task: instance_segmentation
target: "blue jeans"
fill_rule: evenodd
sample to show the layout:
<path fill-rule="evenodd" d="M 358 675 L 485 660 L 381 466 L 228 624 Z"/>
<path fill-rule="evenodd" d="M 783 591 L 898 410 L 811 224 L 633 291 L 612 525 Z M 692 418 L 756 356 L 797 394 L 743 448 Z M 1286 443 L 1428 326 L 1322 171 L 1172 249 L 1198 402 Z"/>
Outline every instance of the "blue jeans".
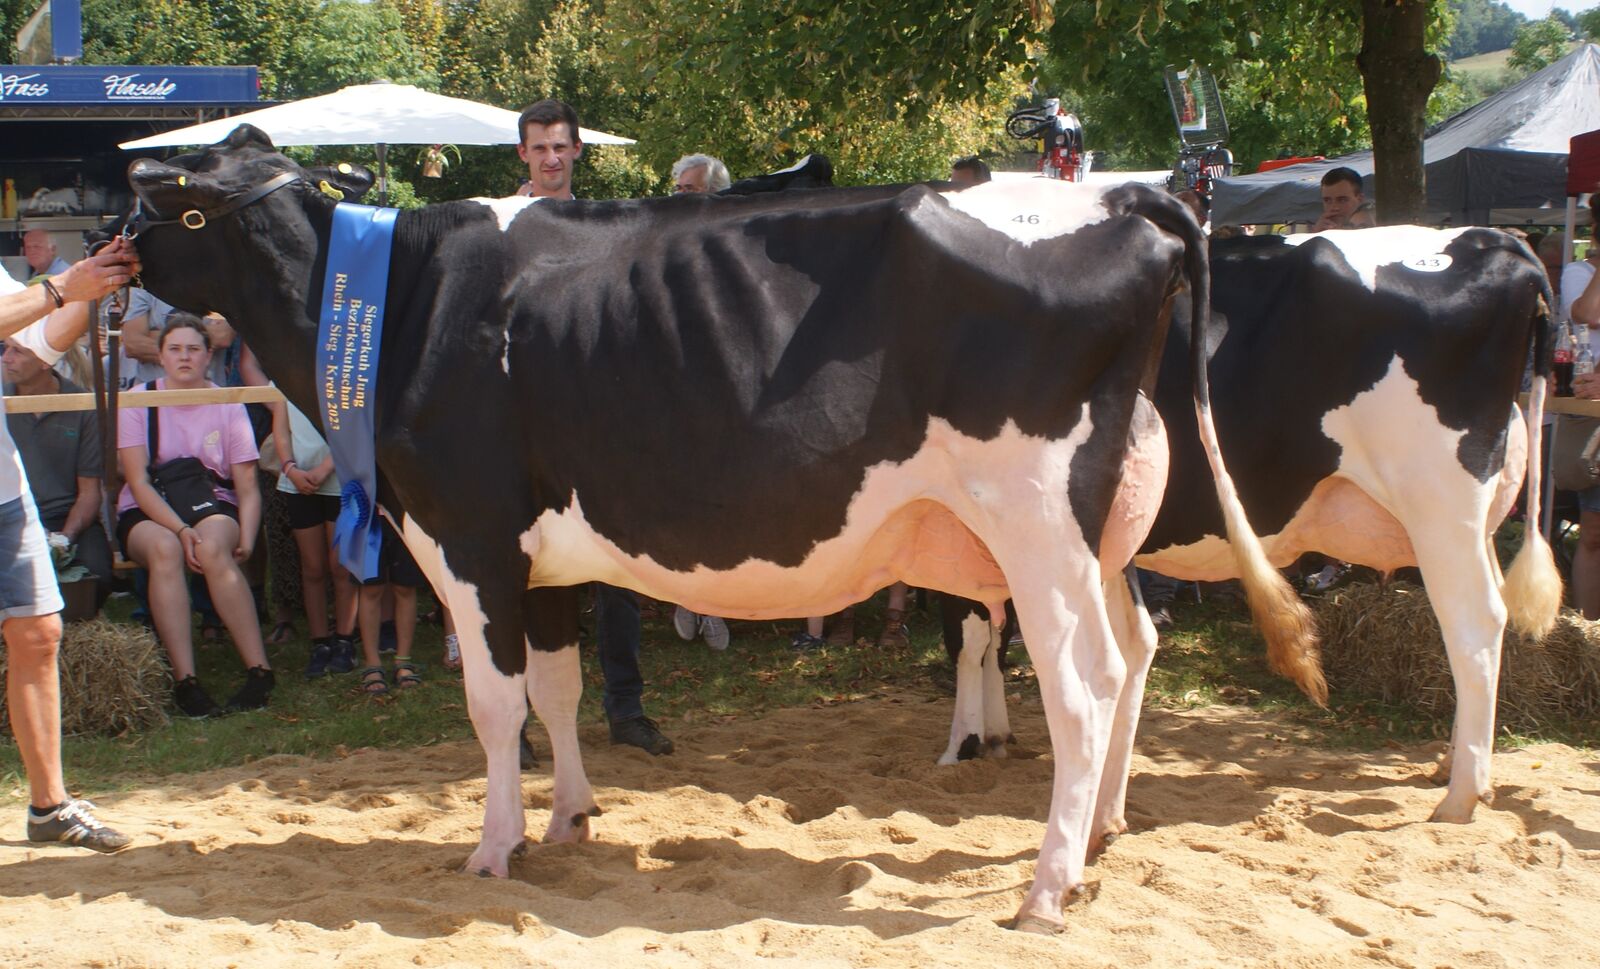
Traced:
<path fill-rule="evenodd" d="M 639 663 L 641 624 L 638 598 L 635 592 L 595 582 L 595 614 L 598 654 L 604 678 L 603 709 L 609 721 L 616 722 L 643 716 L 641 696 L 643 684 Z"/>

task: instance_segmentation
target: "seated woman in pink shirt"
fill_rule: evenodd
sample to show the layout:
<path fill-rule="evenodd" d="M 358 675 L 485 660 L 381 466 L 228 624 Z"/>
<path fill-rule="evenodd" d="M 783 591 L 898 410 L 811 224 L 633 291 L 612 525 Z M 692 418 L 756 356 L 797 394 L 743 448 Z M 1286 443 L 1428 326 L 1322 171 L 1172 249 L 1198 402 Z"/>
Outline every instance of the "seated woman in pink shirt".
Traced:
<path fill-rule="evenodd" d="M 276 681 L 264 650 L 253 598 L 239 564 L 249 558 L 258 532 L 262 506 L 255 469 L 258 454 L 247 413 L 241 403 L 122 409 L 118 429 L 119 467 L 126 483 L 119 498 L 117 536 L 126 556 L 149 571 L 149 605 L 156 631 L 167 651 L 176 684 L 174 701 L 185 714 L 198 718 L 225 712 L 202 688 L 195 671 L 186 567 L 204 575 L 213 604 L 226 626 L 247 669 L 245 684 L 227 703 L 227 711 L 265 707 Z M 209 336 L 199 317 L 180 311 L 169 315 L 157 342 L 165 378 L 155 381 L 155 390 L 214 388 L 205 376 L 212 357 Z M 180 458 L 196 458 L 204 467 L 187 500 L 176 510 L 152 480 L 152 470 Z M 158 454 L 150 455 L 152 439 Z"/>

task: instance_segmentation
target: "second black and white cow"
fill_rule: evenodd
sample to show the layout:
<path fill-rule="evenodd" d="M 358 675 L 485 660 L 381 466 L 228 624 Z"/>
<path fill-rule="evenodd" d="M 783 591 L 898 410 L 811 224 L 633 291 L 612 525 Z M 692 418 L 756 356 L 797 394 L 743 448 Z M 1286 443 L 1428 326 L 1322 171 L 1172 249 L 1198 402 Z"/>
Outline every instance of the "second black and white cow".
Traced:
<path fill-rule="evenodd" d="M 721 617 L 772 618 L 833 612 L 899 579 L 997 604 L 1013 595 L 1040 673 L 1056 758 L 1052 803 L 1035 882 L 1018 912 L 1021 926 L 1059 925 L 1063 897 L 1080 882 L 1127 664 L 1117 634 L 1138 621 L 1123 573 L 1158 505 L 1167 452 L 1160 421 L 1139 388 L 1152 386 L 1171 303 L 1187 283 L 1203 329 L 1207 275 L 1199 230 L 1176 202 L 1140 187 L 1107 190 L 1043 183 L 942 195 L 927 188 L 821 196 L 691 197 L 608 203 L 476 200 L 402 213 L 396 227 L 376 400 L 379 501 L 452 611 L 462 642 L 470 713 L 489 765 L 483 836 L 466 867 L 502 877 L 525 835 L 516 736 L 529 700 L 550 733 L 555 783 L 547 840 L 585 840 L 597 808 L 577 747 L 579 583 L 601 580 Z M 297 406 L 317 412 L 313 358 L 333 201 L 301 170 L 255 129 L 241 126 L 226 142 L 166 164 L 136 161 L 129 179 L 155 224 L 138 237 L 147 287 L 176 306 L 224 313 Z M 1293 594 L 1270 569 L 1255 567 L 1247 584 L 1290 610 L 1274 640 L 1298 634 Z M 1253 541 L 1219 468 L 1232 533 Z"/>
<path fill-rule="evenodd" d="M 1436 230 L 1405 226 L 1299 236 L 1221 241 L 1212 244 L 1211 376 L 1216 424 L 1241 497 L 1273 565 L 1284 567 L 1309 550 L 1385 571 L 1419 565 L 1442 629 L 1458 693 L 1447 794 L 1433 818 L 1465 823 L 1480 800 L 1489 800 L 1495 700 L 1502 635 L 1507 621 L 1537 636 L 1549 631 L 1559 607 L 1562 586 L 1544 538 L 1532 527 L 1508 576 L 1501 577 L 1490 536 L 1512 507 L 1526 472 L 1529 522 L 1537 522 L 1540 466 L 1536 446 L 1546 383 L 1536 379 L 1526 415 L 1516 402 L 1530 350 L 1540 379 L 1548 373 L 1552 337 L 1548 282 L 1537 259 L 1513 236 L 1487 229 Z M 1195 338 L 1179 306 L 1158 382 L 1157 405 L 1172 434 L 1172 463 L 1166 499 L 1136 561 L 1139 566 L 1179 579 L 1220 580 L 1235 575 L 1221 520 L 1199 496 L 1211 479 L 1206 456 L 1192 441 L 1189 352 Z M 983 611 L 962 607 L 946 624 L 964 622 L 956 713 L 943 763 L 982 752 L 1002 752 L 1008 730 L 998 664 L 999 639 Z M 1128 709 L 1136 711 L 1155 640 L 1127 680 Z M 1107 766 L 1107 784 L 1120 782 L 1114 761 Z"/>

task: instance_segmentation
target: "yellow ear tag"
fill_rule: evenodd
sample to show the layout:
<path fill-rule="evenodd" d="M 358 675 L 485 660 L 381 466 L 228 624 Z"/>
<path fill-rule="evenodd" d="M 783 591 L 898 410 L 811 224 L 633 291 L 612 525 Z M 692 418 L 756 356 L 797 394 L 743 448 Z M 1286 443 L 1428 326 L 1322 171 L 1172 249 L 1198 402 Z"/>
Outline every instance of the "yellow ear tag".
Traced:
<path fill-rule="evenodd" d="M 319 190 L 325 194 L 337 200 L 342 201 L 345 197 L 345 193 L 341 190 L 333 186 L 325 180 L 319 182 Z"/>
<path fill-rule="evenodd" d="M 342 174 L 352 174 L 353 168 L 348 162 L 342 162 L 337 166 L 337 170 Z"/>
<path fill-rule="evenodd" d="M 180 176 L 177 180 L 177 184 L 181 187 L 186 186 L 186 176 Z"/>

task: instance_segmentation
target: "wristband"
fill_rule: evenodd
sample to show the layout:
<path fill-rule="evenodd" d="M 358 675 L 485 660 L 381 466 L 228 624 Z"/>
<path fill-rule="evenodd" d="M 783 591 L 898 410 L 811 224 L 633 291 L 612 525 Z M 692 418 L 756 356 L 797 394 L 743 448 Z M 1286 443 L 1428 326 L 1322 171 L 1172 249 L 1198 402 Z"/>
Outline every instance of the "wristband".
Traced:
<path fill-rule="evenodd" d="M 292 468 L 297 467 L 297 462 L 292 459 L 282 462 L 281 468 L 285 472 L 289 471 Z"/>
<path fill-rule="evenodd" d="M 55 304 L 58 309 L 64 307 L 65 301 L 62 295 L 58 289 L 48 277 L 44 277 L 41 281 L 41 285 Z"/>

